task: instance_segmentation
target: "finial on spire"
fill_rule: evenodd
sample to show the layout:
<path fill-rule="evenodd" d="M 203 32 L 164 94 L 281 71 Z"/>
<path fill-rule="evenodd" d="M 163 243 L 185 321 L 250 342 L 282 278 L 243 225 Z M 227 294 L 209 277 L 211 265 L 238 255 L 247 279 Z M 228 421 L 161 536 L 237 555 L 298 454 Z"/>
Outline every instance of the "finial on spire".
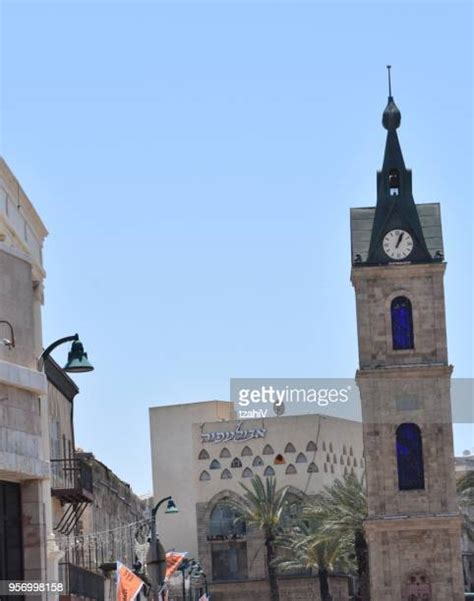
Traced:
<path fill-rule="evenodd" d="M 392 96 L 391 77 L 391 65 L 387 65 L 388 79 L 388 84 L 389 92 L 388 103 L 384 111 L 382 121 L 383 125 L 385 129 L 394 131 L 400 126 L 401 120 L 401 115 L 399 110 L 394 101 Z"/>
<path fill-rule="evenodd" d="M 388 77 L 389 99 L 390 98 L 392 98 L 391 79 L 391 65 L 387 65 Z"/>

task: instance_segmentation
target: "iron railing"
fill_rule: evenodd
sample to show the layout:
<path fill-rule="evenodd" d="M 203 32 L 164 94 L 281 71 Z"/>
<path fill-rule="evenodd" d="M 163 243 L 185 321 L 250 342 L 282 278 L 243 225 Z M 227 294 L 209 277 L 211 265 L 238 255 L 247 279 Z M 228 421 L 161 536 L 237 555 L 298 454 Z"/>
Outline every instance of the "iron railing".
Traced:
<path fill-rule="evenodd" d="M 92 469 L 84 460 L 74 457 L 62 459 L 51 459 L 51 484 L 52 494 L 67 502 L 93 501 L 93 486 Z"/>

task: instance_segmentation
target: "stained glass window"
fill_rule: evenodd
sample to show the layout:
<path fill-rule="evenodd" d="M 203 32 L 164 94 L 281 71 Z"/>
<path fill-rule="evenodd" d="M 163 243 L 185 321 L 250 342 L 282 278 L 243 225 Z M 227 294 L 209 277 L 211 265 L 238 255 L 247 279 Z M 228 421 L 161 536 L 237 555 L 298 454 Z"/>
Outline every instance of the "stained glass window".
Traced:
<path fill-rule="evenodd" d="M 394 350 L 406 349 L 410 349 L 414 348 L 412 309 L 411 303 L 409 299 L 405 297 L 397 297 L 392 301 L 391 306 L 392 336 Z"/>
<path fill-rule="evenodd" d="M 409 490 L 424 489 L 424 476 L 423 455 L 421 431 L 417 425 L 412 423 L 406 423 L 399 426 L 396 432 L 396 441 L 397 463 L 399 486 L 399 490 Z"/>

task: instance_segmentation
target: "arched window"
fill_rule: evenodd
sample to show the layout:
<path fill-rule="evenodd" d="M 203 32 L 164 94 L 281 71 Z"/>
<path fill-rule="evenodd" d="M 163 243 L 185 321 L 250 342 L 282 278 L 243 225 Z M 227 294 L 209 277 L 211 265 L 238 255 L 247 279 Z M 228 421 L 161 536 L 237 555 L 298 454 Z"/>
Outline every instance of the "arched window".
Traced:
<path fill-rule="evenodd" d="M 299 453 L 297 456 L 296 461 L 296 463 L 305 463 L 307 462 L 307 458 L 306 457 L 303 453 Z"/>
<path fill-rule="evenodd" d="M 331 463 L 330 469 L 332 474 L 334 474 L 334 467 Z"/>
<path fill-rule="evenodd" d="M 228 469 L 224 469 L 221 475 L 221 479 L 232 479 L 232 475 L 230 471 Z"/>
<path fill-rule="evenodd" d="M 210 480 L 210 474 L 206 471 L 205 470 L 201 472 L 199 479 L 201 481 L 206 481 Z"/>
<path fill-rule="evenodd" d="M 315 473 L 319 472 L 319 470 L 317 466 L 314 462 L 311 462 L 308 467 L 307 470 L 308 473 Z"/>
<path fill-rule="evenodd" d="M 199 454 L 198 459 L 201 460 L 209 459 L 210 457 L 208 452 L 204 449 L 202 449 Z"/>
<path fill-rule="evenodd" d="M 397 429 L 396 434 L 396 443 L 397 463 L 399 486 L 399 490 L 409 490 L 424 489 L 424 476 L 423 455 L 421 431 L 417 425 L 413 423 L 401 424 Z"/>
<path fill-rule="evenodd" d="M 353 461 L 354 467 L 358 467 L 357 460 L 358 459 L 354 458 L 354 463 Z"/>
<path fill-rule="evenodd" d="M 234 535 L 244 535 L 246 531 L 246 526 L 245 522 L 239 519 L 239 515 L 236 509 L 224 502 L 219 502 L 212 511 L 209 522 L 209 535 L 214 536 L 219 536 L 230 537 Z"/>
<path fill-rule="evenodd" d="M 251 469 L 247 467 L 247 468 L 244 469 L 242 475 L 243 478 L 251 478 L 253 477 L 253 473 Z"/>
<path fill-rule="evenodd" d="M 275 457 L 274 461 L 274 465 L 281 465 L 286 464 L 286 462 L 284 458 L 281 454 L 279 454 Z"/>
<path fill-rule="evenodd" d="M 227 458 L 231 457 L 231 455 L 230 451 L 226 448 L 224 447 L 221 451 L 219 456 L 221 457 L 219 458 Z"/>
<path fill-rule="evenodd" d="M 210 469 L 220 469 L 221 466 L 220 465 L 219 461 L 216 459 L 215 459 L 211 462 L 210 467 Z"/>
<path fill-rule="evenodd" d="M 264 476 L 268 477 L 276 475 L 272 467 L 268 466 L 267 467 L 264 472 Z"/>
<path fill-rule="evenodd" d="M 344 465 L 344 458 L 342 455 L 340 458 L 340 464 L 343 465 Z"/>
<path fill-rule="evenodd" d="M 400 184 L 400 180 L 399 171 L 396 169 L 391 169 L 388 176 L 388 179 L 390 195 L 399 195 Z"/>
<path fill-rule="evenodd" d="M 317 448 L 316 444 L 312 441 L 309 441 L 306 447 L 306 451 L 309 452 L 313 452 L 317 450 Z"/>
<path fill-rule="evenodd" d="M 260 456 L 256 456 L 253 461 L 252 464 L 252 466 L 262 466 L 264 462 L 263 461 Z"/>
<path fill-rule="evenodd" d="M 322 446 L 322 450 L 325 451 L 326 451 L 326 445 L 325 441 L 323 441 Z"/>
<path fill-rule="evenodd" d="M 236 457 L 232 460 L 231 464 L 231 468 L 240 468 L 242 467 L 242 463 L 240 459 L 237 457 Z"/>
<path fill-rule="evenodd" d="M 241 454 L 241 456 L 252 456 L 253 454 L 252 450 L 247 446 L 245 446 L 242 451 Z"/>
<path fill-rule="evenodd" d="M 275 454 L 274 453 L 274 451 L 270 444 L 266 444 L 263 450 L 263 455 Z"/>
<path fill-rule="evenodd" d="M 284 472 L 288 475 L 292 475 L 297 473 L 297 471 L 294 465 L 293 464 L 289 464 L 286 469 L 286 472 Z"/>
<path fill-rule="evenodd" d="M 285 453 L 294 453 L 297 451 L 292 443 L 287 443 L 287 444 L 285 448 Z"/>
<path fill-rule="evenodd" d="M 333 452 L 333 446 L 331 442 L 329 444 L 329 450 L 332 454 Z"/>
<path fill-rule="evenodd" d="M 410 301 L 408 298 L 400 296 L 394 299 L 391 304 L 392 339 L 393 350 L 413 349 L 414 347 L 413 325 L 412 312 L 412 306 Z"/>

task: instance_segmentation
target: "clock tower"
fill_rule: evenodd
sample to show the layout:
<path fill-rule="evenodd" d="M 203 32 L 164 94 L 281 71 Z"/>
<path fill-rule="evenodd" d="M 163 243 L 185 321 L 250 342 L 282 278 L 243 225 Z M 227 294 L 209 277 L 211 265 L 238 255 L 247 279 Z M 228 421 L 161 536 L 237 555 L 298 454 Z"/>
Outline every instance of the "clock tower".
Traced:
<path fill-rule="evenodd" d="M 368 515 L 365 525 L 369 551 L 371 601 L 460 601 L 464 598 L 461 561 L 461 522 L 456 498 L 450 393 L 451 366 L 448 362 L 443 278 L 445 267 L 439 203 L 415 204 L 412 192 L 412 173 L 405 165 L 397 133 L 402 118 L 389 88 L 389 96 L 382 120 L 387 136 L 382 169 L 377 174 L 377 207 L 351 209 L 352 262 L 351 280 L 355 290 L 358 332 L 359 360 L 357 380 L 361 395 L 368 499 Z"/>

